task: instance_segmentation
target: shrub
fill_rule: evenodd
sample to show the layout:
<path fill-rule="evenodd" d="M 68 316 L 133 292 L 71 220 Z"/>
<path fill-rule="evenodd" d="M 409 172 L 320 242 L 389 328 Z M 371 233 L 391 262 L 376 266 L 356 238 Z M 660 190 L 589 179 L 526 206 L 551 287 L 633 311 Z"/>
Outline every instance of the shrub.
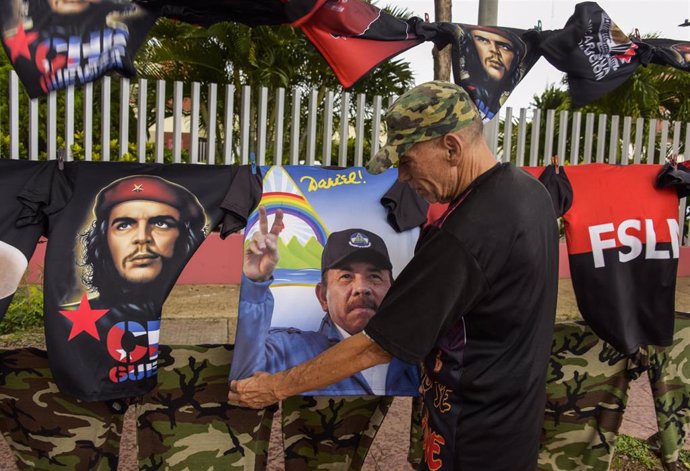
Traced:
<path fill-rule="evenodd" d="M 0 334 L 6 334 L 25 330 L 43 325 L 43 293 L 42 289 L 39 285 L 29 284 L 24 284 L 18 288 L 4 318 L 0 324 Z"/>

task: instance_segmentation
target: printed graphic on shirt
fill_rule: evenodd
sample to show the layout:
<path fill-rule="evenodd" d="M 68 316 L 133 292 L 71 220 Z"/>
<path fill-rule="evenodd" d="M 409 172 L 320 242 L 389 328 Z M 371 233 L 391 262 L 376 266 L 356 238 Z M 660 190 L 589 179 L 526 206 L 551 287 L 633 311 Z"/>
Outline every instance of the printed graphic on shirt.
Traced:
<path fill-rule="evenodd" d="M 162 305 L 181 271 L 211 230 L 218 225 L 225 214 L 220 205 L 237 179 L 237 167 L 78 162 L 65 164 L 64 177 L 72 183 L 72 195 L 62 210 L 51 216 L 46 257 L 45 288 L 46 342 L 54 375 L 61 391 L 85 400 L 105 400 L 141 394 L 154 387 L 156 379 Z"/>
<path fill-rule="evenodd" d="M 283 228 L 277 240 L 279 259 L 270 281 L 258 283 L 244 277 L 241 290 L 239 316 L 231 379 L 246 377 L 257 371 L 278 372 L 308 360 L 343 339 L 362 331 L 387 292 L 394 278 L 411 258 L 419 230 L 415 229 L 397 233 L 389 223 L 380 199 L 396 181 L 396 171 L 390 171 L 380 175 L 369 175 L 364 168 L 329 170 L 317 167 L 286 166 L 265 168 L 262 203 L 267 211 L 269 229 L 278 210 L 283 212 Z M 417 368 L 395 359 L 389 364 L 374 367 L 323 390 L 306 392 L 306 395 L 352 395 L 371 394 L 416 395 L 418 382 Z M 260 228 L 258 211 L 249 217 L 245 237 L 246 245 Z"/>
<path fill-rule="evenodd" d="M 673 188 L 659 189 L 654 186 L 661 165 L 639 165 L 619 166 L 600 164 L 589 164 L 564 168 L 544 181 L 547 187 L 553 187 L 558 179 L 567 179 L 572 187 L 572 195 L 562 195 L 572 199 L 572 204 L 564 215 L 565 228 L 572 280 L 579 308 L 584 318 L 598 335 L 624 354 L 633 354 L 639 347 L 647 345 L 668 346 L 672 339 L 676 275 L 679 253 L 678 196 Z"/>
<path fill-rule="evenodd" d="M 135 75 L 133 57 L 156 18 L 155 14 L 127 0 L 4 0 L 0 5 L 0 16 L 3 46 L 28 94 L 33 98 L 73 85 L 81 85 L 96 80 L 112 69 L 130 78 Z"/>

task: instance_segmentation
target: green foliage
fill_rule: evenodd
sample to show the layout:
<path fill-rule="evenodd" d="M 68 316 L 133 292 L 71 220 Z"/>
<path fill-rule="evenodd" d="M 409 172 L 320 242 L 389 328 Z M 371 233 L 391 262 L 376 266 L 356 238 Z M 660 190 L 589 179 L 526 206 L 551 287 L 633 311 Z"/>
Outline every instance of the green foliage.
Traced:
<path fill-rule="evenodd" d="M 16 332 L 23 331 L 43 325 L 43 292 L 39 285 L 25 284 L 18 288 L 4 318 L 0 324 L 0 335 Z"/>
<path fill-rule="evenodd" d="M 658 460 L 649 446 L 645 442 L 626 435 L 619 435 L 616 441 L 616 447 L 615 447 L 617 454 L 625 456 L 640 463 L 649 468 L 654 468 Z"/>
<path fill-rule="evenodd" d="M 289 95 L 293 91 L 303 95 L 297 115 L 301 117 L 299 159 L 305 160 L 307 128 L 304 117 L 308 115 L 309 98 L 306 92 L 316 88 L 317 115 L 323 117 L 326 92 L 330 90 L 334 92 L 333 130 L 338 129 L 340 122 L 339 110 L 342 89 L 332 71 L 323 58 L 300 30 L 286 25 L 250 27 L 242 24 L 223 22 L 205 28 L 161 18 L 149 32 L 149 38 L 138 54 L 136 64 L 140 76 L 148 79 L 219 84 L 217 117 L 221 118 L 210 124 L 207 111 L 208 87 L 200 87 L 202 127 L 215 126 L 219 144 L 225 140 L 224 119 L 225 114 L 224 83 L 234 86 L 233 137 L 236 142 L 239 132 L 239 120 L 243 86 L 251 86 L 252 98 L 249 139 L 250 151 L 256 151 L 258 98 L 260 87 L 268 88 L 267 143 L 273 143 L 276 133 L 276 88 L 286 88 Z M 401 94 L 414 83 L 411 67 L 406 62 L 390 60 L 381 64 L 349 90 L 353 98 L 358 93 L 383 96 L 385 106 L 387 97 Z M 288 94 L 284 114 L 283 136 L 289 136 L 292 131 L 292 101 Z M 289 163 L 289 150 L 286 146 L 281 156 L 274 156 L 273 146 L 269 145 L 267 151 L 267 163 Z M 324 135 L 323 122 L 320 118 L 317 122 L 316 137 L 317 157 L 321 157 Z M 366 118 L 364 127 L 366 136 L 371 136 L 371 123 L 372 109 L 368 107 L 364 110 Z M 354 126 L 357 101 L 351 97 L 349 105 L 350 126 Z M 166 86 L 166 106 L 172 106 L 172 87 Z M 153 104 L 153 87 L 149 87 L 149 103 Z M 234 159 L 238 158 L 238 149 L 235 145 L 232 151 Z M 153 107 L 148 111 L 149 121 L 154 118 Z M 392 11 L 396 16 L 405 16 L 405 11 Z M 337 161 L 337 147 L 333 152 Z M 186 89 L 183 95 L 190 96 Z M 220 146 L 216 151 L 220 155 Z"/>

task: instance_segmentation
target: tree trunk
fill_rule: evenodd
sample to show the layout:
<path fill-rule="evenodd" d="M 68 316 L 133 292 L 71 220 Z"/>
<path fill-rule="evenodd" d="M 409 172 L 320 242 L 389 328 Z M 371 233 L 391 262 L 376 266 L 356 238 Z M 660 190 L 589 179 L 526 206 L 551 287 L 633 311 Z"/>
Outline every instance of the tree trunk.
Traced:
<path fill-rule="evenodd" d="M 449 81 L 451 72 L 451 46 L 449 45 L 440 51 L 435 47 L 433 48 L 434 72 L 434 80 L 438 80 Z M 452 0 L 434 0 L 435 16 L 435 22 L 452 22 Z"/>

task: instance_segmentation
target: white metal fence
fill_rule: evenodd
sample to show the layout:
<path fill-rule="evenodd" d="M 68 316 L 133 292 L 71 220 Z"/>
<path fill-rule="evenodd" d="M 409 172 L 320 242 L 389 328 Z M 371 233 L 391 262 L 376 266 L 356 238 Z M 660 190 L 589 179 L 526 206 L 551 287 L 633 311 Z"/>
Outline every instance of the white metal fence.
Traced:
<path fill-rule="evenodd" d="M 66 159 L 103 160 L 130 160 L 162 162 L 221 163 L 248 163 L 253 153 L 258 164 L 363 165 L 378 149 L 385 137 L 381 119 L 384 107 L 390 104 L 392 97 L 355 95 L 324 90 L 276 89 L 242 87 L 239 91 L 230 85 L 172 82 L 105 78 L 96 83 L 51 94 L 45 99 L 29 100 L 21 90 L 16 73 L 10 71 L 9 90 L 0 92 L 7 97 L 7 117 L 0 115 L 0 135 L 9 135 L 9 145 L 0 146 L 0 157 L 38 159 L 43 156 L 54 159 L 59 149 L 64 149 Z M 534 166 L 550 162 L 551 155 L 558 154 L 564 164 L 592 163 L 662 163 L 669 154 L 690 154 L 690 123 L 562 111 L 504 108 L 499 118 L 485 125 L 485 134 L 492 149 L 501 161 Z M 680 215 L 681 229 L 685 221 L 684 203 Z"/>

